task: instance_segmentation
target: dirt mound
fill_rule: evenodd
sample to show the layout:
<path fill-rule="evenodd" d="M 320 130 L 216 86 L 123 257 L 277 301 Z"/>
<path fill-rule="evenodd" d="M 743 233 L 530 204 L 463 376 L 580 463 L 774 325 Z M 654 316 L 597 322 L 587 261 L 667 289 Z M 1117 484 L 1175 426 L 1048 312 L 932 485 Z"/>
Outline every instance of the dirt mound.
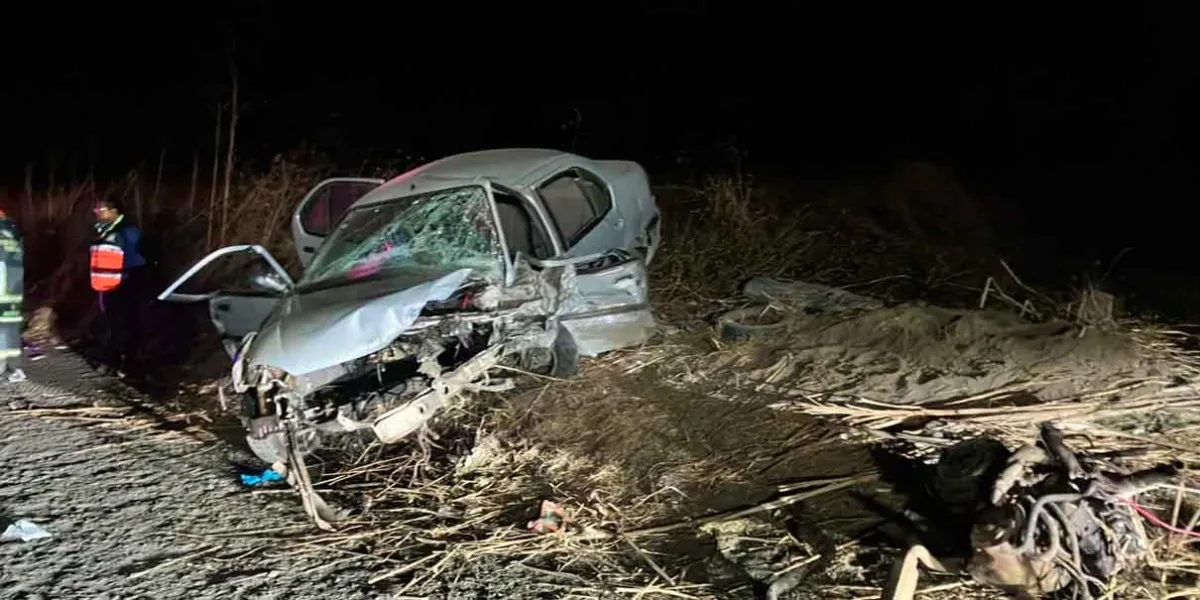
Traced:
<path fill-rule="evenodd" d="M 994 311 L 967 312 L 929 306 L 898 306 L 847 318 L 822 317 L 798 319 L 783 340 L 768 345 L 766 357 L 771 362 L 750 375 L 774 383 L 789 379 L 800 388 L 820 390 L 852 389 L 854 394 L 880 402 L 919 404 L 1003 391 L 1017 385 L 1047 401 L 1111 388 L 1122 379 L 1151 379 L 1165 376 L 1166 366 L 1142 352 L 1134 336 L 1121 332 L 1082 330 L 1064 322 L 1029 324 L 1010 313 Z"/>
<path fill-rule="evenodd" d="M 999 310 L 960 310 L 920 304 L 908 304 L 864 310 L 808 310 L 794 304 L 783 309 L 789 315 L 769 334 L 710 357 L 705 370 L 728 370 L 745 373 L 750 381 L 772 385 L 787 394 L 838 393 L 892 404 L 925 404 L 987 394 L 1000 396 L 1019 390 L 1047 401 L 1080 396 L 1112 388 L 1122 381 L 1168 379 L 1173 366 L 1152 352 L 1133 330 L 1085 328 L 1062 320 L 1032 323 L 1011 312 Z"/>

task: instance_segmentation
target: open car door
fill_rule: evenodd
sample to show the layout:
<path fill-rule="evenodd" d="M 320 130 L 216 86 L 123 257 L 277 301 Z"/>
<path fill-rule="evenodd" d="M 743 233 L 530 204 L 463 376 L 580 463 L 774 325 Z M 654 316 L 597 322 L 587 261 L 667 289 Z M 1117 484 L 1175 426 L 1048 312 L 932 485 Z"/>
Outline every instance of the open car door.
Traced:
<path fill-rule="evenodd" d="M 226 349 L 231 355 L 244 335 L 257 331 L 275 308 L 281 298 L 294 287 L 294 283 L 284 268 L 263 247 L 256 245 L 236 245 L 218 249 L 201 259 L 158 296 L 161 301 L 184 303 L 207 302 L 211 321 L 221 337 Z M 178 290 L 186 283 L 207 267 L 236 266 L 222 262 L 253 256 L 252 264 L 258 267 L 230 269 L 237 281 L 221 290 L 202 293 L 183 293 Z"/>
<path fill-rule="evenodd" d="M 322 181 L 312 188 L 299 204 L 294 212 L 291 226 L 294 243 L 302 266 L 307 268 L 318 248 L 337 223 L 353 203 L 382 184 L 385 180 L 372 178 L 330 178 Z"/>

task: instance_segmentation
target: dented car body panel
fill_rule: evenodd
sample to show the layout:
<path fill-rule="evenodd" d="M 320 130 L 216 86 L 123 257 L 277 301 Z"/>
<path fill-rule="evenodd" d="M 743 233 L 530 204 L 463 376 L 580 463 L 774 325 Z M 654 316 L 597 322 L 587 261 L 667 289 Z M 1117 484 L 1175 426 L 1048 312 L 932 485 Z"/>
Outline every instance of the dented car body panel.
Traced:
<path fill-rule="evenodd" d="M 645 341 L 647 332 L 654 330 L 655 324 L 649 305 L 646 265 L 643 258 L 632 253 L 613 251 L 588 260 L 565 265 L 560 282 L 559 298 L 561 303 L 556 311 L 560 323 L 573 337 L 580 355 L 593 357 L 610 350 L 637 345 Z"/>
<path fill-rule="evenodd" d="M 412 326 L 427 303 L 445 301 L 465 282 L 470 270 L 462 269 L 434 280 L 389 290 L 380 295 L 379 285 L 356 284 L 285 297 L 258 333 L 252 346 L 247 349 L 245 360 L 252 366 L 263 365 L 280 368 L 292 375 L 303 375 L 380 351 Z M 393 281 L 380 282 L 394 285 Z"/>
<path fill-rule="evenodd" d="M 571 370 L 575 356 L 589 356 L 646 342 L 657 327 L 649 308 L 647 268 L 659 244 L 659 214 L 644 170 L 634 162 L 593 160 L 554 150 L 508 149 L 467 153 L 434 161 L 387 181 L 350 178 L 323 181 L 302 200 L 292 220 L 293 236 L 305 271 L 297 282 L 260 246 L 239 246 L 221 249 L 204 258 L 159 296 L 162 301 L 205 302 L 233 360 L 229 391 L 241 404 L 252 447 L 265 460 L 284 463 L 284 455 L 303 454 L 320 445 L 321 436 L 370 428 L 383 443 L 395 442 L 414 431 L 461 391 L 503 389 L 503 381 L 489 381 L 489 370 L 508 359 L 527 369 Z M 255 277 L 251 290 L 182 294 L 177 289 L 207 264 L 241 252 L 259 255 L 269 268 Z M 330 198 L 357 197 L 345 211 L 334 216 Z M 324 221 L 311 215 L 324 210 Z"/>

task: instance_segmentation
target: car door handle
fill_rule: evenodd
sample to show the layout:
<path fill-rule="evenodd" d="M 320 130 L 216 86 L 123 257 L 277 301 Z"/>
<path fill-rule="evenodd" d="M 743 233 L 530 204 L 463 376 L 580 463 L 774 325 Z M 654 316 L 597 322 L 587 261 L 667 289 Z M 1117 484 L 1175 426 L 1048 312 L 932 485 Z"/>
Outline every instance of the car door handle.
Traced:
<path fill-rule="evenodd" d="M 316 251 L 314 248 L 310 246 L 304 246 L 301 250 L 308 253 L 312 253 Z"/>

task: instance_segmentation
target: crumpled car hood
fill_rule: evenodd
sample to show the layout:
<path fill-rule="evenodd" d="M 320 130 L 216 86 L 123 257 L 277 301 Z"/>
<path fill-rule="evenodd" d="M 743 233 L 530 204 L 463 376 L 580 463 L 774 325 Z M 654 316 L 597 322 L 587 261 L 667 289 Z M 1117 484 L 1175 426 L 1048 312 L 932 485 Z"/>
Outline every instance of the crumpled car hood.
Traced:
<path fill-rule="evenodd" d="M 358 293 L 327 294 L 320 300 L 300 295 L 287 296 L 276 315 L 270 319 L 253 341 L 246 354 L 246 366 L 265 365 L 280 368 L 293 375 L 302 375 L 353 360 L 384 349 L 397 337 L 412 326 L 427 303 L 445 301 L 465 282 L 471 269 L 461 269 L 434 280 L 393 292 L 366 298 Z"/>

